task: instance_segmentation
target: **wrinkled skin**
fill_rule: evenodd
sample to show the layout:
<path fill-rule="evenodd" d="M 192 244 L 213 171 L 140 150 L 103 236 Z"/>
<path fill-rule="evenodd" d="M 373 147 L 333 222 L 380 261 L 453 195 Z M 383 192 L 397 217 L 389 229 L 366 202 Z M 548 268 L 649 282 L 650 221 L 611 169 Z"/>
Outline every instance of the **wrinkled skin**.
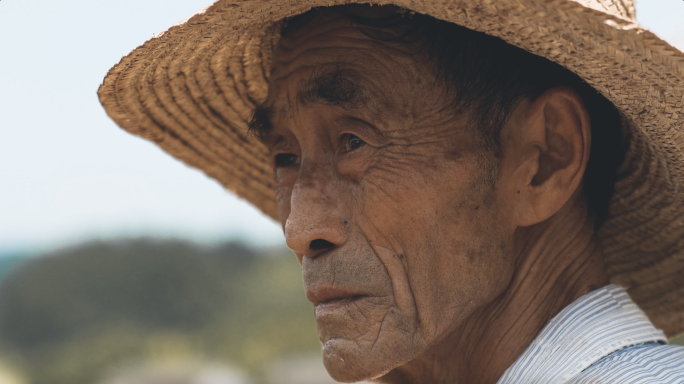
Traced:
<path fill-rule="evenodd" d="M 485 149 L 467 117 L 444 110 L 444 94 L 436 90 L 434 68 L 408 45 L 368 38 L 346 18 L 332 13 L 323 15 L 281 40 L 275 55 L 267 100 L 263 105 L 269 131 L 264 139 L 274 159 L 277 204 L 288 244 L 302 264 L 307 297 L 313 302 L 325 366 L 334 378 L 341 381 L 377 380 L 383 382 L 495 382 L 548 320 L 564 306 L 586 291 L 587 282 L 539 300 L 529 297 L 546 286 L 543 278 L 536 287 L 523 288 L 538 255 L 528 238 L 554 238 L 548 229 L 554 216 L 564 213 L 564 230 L 577 228 L 581 261 L 595 260 L 600 251 L 594 245 L 585 214 L 572 215 L 588 154 L 589 133 L 586 114 L 573 92 L 561 89 L 521 105 L 502 132 L 504 158 L 500 163 Z M 497 341 L 509 345 L 502 355 L 481 348 L 483 338 L 498 348 Z M 573 124 L 549 133 L 549 125 L 567 115 Z M 525 317 L 518 310 L 520 302 L 544 308 Z M 591 284 L 606 284 L 603 272 L 592 275 Z M 518 134 L 525 128 L 539 125 L 534 133 Z M 582 263 L 600 271 L 603 264 Z"/>

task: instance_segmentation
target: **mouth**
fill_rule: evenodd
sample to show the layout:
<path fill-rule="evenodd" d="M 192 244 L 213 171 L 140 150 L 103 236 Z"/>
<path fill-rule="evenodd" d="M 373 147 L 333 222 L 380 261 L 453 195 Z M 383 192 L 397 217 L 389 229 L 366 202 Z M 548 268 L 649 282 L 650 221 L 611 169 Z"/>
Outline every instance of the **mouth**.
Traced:
<path fill-rule="evenodd" d="M 331 313 L 342 309 L 368 296 L 361 294 L 340 288 L 321 288 L 323 289 L 309 290 L 306 292 L 308 300 L 314 304 L 316 317 Z"/>
<path fill-rule="evenodd" d="M 335 311 L 340 310 L 367 296 L 359 295 L 353 297 L 338 299 L 334 299 L 323 302 L 319 302 L 315 307 L 315 313 L 317 317 L 325 315 Z"/>

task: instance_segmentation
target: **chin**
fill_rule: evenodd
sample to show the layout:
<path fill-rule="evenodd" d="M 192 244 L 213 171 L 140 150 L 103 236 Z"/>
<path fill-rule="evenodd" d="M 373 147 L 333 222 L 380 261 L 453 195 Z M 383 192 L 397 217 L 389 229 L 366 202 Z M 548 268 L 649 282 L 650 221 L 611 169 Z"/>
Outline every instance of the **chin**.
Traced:
<path fill-rule="evenodd" d="M 355 340 L 343 339 L 330 339 L 322 346 L 323 362 L 330 376 L 336 381 L 348 383 L 362 381 L 369 381 L 380 377 L 411 360 L 415 354 L 411 352 L 406 343 L 398 343 L 398 345 L 392 345 L 382 338 L 373 343 L 359 343 Z"/>
<path fill-rule="evenodd" d="M 336 381 L 349 383 L 368 380 L 381 375 L 384 373 L 382 368 L 377 366 L 380 362 L 378 356 L 371 356 L 365 348 L 361 347 L 354 340 L 334 339 L 326 342 L 322 347 L 323 361 L 326 368 L 331 377 Z"/>

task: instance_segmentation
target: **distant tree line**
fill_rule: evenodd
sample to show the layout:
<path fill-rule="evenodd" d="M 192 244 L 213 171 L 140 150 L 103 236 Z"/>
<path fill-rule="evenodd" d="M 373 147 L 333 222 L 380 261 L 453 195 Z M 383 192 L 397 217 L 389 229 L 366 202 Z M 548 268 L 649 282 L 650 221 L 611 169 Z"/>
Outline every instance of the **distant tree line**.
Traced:
<path fill-rule="evenodd" d="M 142 240 L 92 243 L 27 260 L 0 281 L 0 359 L 11 362 L 35 384 L 95 384 L 108 370 L 137 361 L 189 356 L 218 361 L 225 361 L 247 370 L 258 381 L 261 368 L 268 362 L 286 355 L 317 352 L 318 345 L 311 305 L 304 296 L 300 265 L 287 249 L 267 256 L 234 242 L 215 247 L 203 247 L 180 241 Z"/>

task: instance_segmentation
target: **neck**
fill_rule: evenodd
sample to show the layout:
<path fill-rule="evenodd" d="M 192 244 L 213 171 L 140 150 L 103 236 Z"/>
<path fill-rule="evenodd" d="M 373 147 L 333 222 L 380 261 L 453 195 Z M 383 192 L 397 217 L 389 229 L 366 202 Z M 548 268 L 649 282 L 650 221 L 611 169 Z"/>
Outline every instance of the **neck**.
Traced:
<path fill-rule="evenodd" d="M 514 250 L 517 254 L 514 274 L 508 286 L 495 300 L 479 309 L 438 344 L 416 359 L 382 377 L 379 382 L 397 384 L 412 383 L 495 384 L 508 367 L 512 365 L 550 320 L 564 308 L 585 294 L 609 283 L 600 245 L 594 233 L 593 221 L 587 217 L 586 208 L 579 203 L 569 203 L 549 220 L 531 227 L 519 228 L 514 237 Z"/>

